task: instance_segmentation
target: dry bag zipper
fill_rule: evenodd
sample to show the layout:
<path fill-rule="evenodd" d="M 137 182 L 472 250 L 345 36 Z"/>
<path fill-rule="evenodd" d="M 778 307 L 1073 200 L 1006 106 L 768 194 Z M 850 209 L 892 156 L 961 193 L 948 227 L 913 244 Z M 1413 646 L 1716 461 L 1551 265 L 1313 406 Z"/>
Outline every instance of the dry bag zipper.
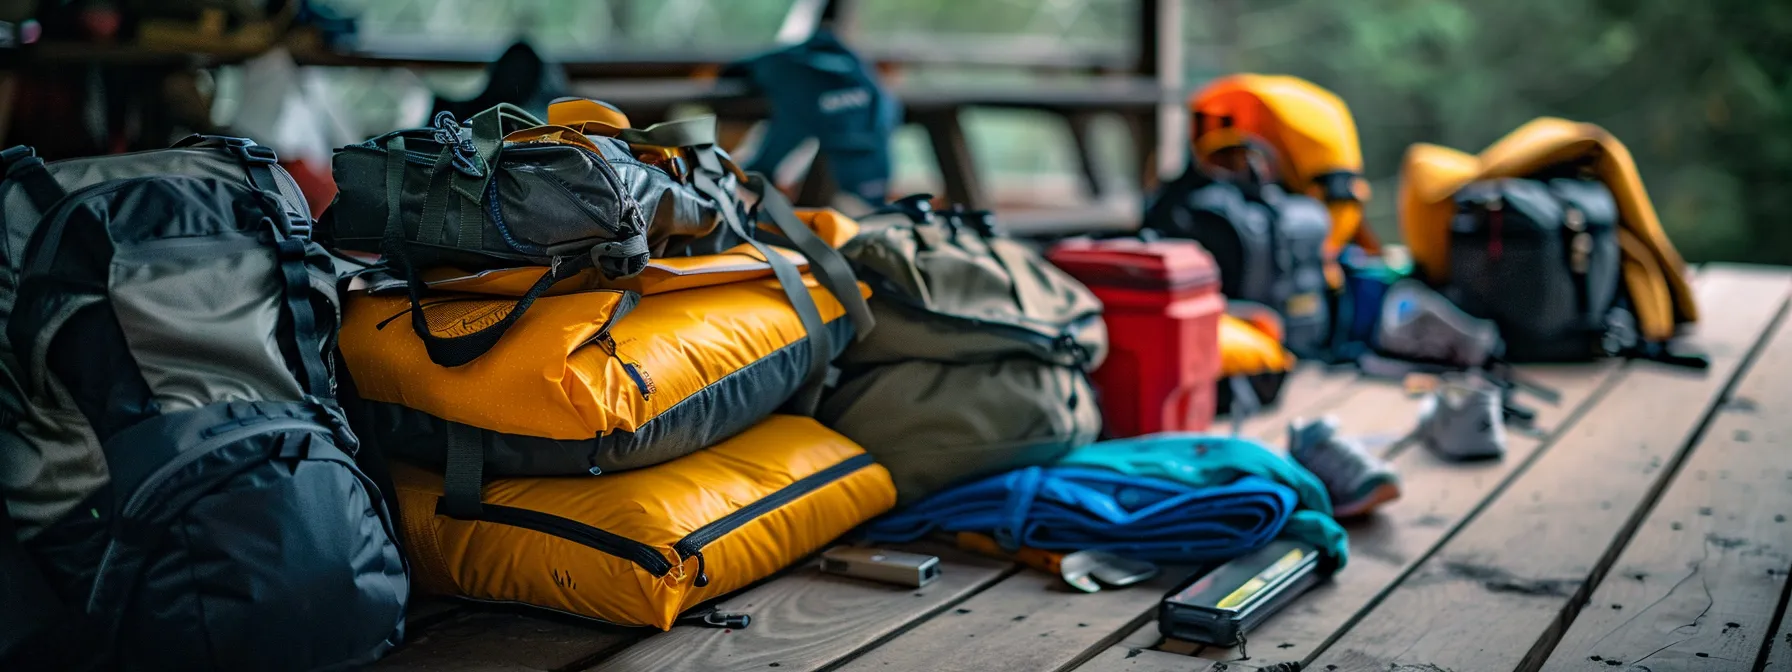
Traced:
<path fill-rule="evenodd" d="M 650 384 L 645 375 L 636 365 L 621 357 L 618 352 L 618 345 L 612 335 L 606 331 L 599 335 L 595 341 L 597 345 L 620 364 L 624 371 L 633 382 L 644 399 L 649 398 L 654 390 L 654 386 Z"/>
<path fill-rule="evenodd" d="M 873 459 L 870 454 L 862 453 L 820 471 L 799 479 L 771 494 L 699 528 L 674 544 L 673 548 L 682 560 L 695 556 L 698 562 L 697 575 L 693 586 L 704 587 L 710 583 L 701 549 L 723 535 L 758 517 L 872 464 Z"/>
<path fill-rule="evenodd" d="M 584 523 L 538 511 L 485 503 L 477 520 L 533 530 L 570 540 L 606 553 L 635 563 L 656 576 L 663 576 L 671 571 L 672 564 L 650 546 Z"/>
<path fill-rule="evenodd" d="M 657 577 L 663 577 L 672 571 L 674 565 L 651 546 L 578 521 L 533 510 L 486 503 L 476 520 L 528 529 L 567 539 L 613 556 L 631 561 Z M 702 527 L 675 543 L 673 547 L 681 560 L 695 556 L 699 561 L 694 587 L 705 587 L 709 582 L 701 549 L 721 536 L 762 515 L 872 464 L 872 455 L 862 453 L 796 481 L 748 505 Z"/>
<path fill-rule="evenodd" d="M 598 335 L 592 341 L 612 358 L 617 360 L 634 383 L 644 399 L 649 397 L 656 389 L 644 372 L 636 365 L 622 358 L 618 352 L 618 344 L 610 332 L 616 321 L 634 309 L 639 300 L 639 295 L 633 292 L 624 291 L 621 299 L 609 318 L 599 327 Z"/>

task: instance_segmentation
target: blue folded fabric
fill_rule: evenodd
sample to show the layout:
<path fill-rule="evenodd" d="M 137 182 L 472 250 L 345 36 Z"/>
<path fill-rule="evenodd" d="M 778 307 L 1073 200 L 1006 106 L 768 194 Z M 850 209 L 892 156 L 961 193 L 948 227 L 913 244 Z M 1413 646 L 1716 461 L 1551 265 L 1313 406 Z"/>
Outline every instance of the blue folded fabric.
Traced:
<path fill-rule="evenodd" d="M 1348 541 L 1344 529 L 1332 518 L 1332 508 L 1323 483 L 1304 467 L 1255 440 L 1238 437 L 1192 433 L 1164 433 L 1095 443 L 1077 448 L 1061 458 L 1056 465 L 1108 469 L 1137 478 L 1166 478 L 1192 488 L 1214 487 L 1248 476 L 1266 478 L 1290 488 L 1297 496 L 1298 504 L 1281 535 L 1314 544 L 1341 569 L 1348 561 Z"/>
<path fill-rule="evenodd" d="M 1079 467 L 1028 467 L 970 483 L 934 495 L 872 523 L 865 534 L 878 543 L 913 541 L 935 531 L 988 533 L 1009 550 L 1025 547 L 1054 551 L 1102 550 L 1137 559 L 1168 563 L 1202 563 L 1228 560 L 1263 546 L 1279 534 L 1296 506 L 1297 496 L 1289 487 L 1251 475 L 1220 486 L 1194 487 L 1171 480 L 1129 475 L 1106 469 Z"/>

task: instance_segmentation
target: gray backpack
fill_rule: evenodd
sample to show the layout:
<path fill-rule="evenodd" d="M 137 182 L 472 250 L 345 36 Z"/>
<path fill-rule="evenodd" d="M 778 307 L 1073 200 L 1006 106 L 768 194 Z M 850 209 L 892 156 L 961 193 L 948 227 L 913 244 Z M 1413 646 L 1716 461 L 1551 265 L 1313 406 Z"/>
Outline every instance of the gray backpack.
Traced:
<path fill-rule="evenodd" d="M 5 196 L 23 195 L 31 208 L 6 208 L 10 241 L 23 230 L 29 241 L 5 254 L 9 390 L 20 409 L 0 430 L 0 450 L 9 466 L 35 467 L 8 474 L 7 503 L 29 528 L 0 536 L 0 566 L 32 569 L 0 576 L 0 669 L 346 669 L 373 661 L 400 639 L 409 586 L 393 520 L 378 488 L 355 464 L 356 442 L 335 402 L 332 356 L 339 317 L 335 275 L 329 256 L 313 241 L 298 198 L 254 185 L 284 186 L 268 160 L 220 179 L 212 169 L 235 162 L 221 144 L 212 158 L 135 155 L 70 168 L 45 164 L 21 146 L 0 154 L 7 169 Z M 206 170 L 131 177 L 181 164 Z"/>
<path fill-rule="evenodd" d="M 1323 357 L 1329 347 L 1332 331 L 1323 249 L 1330 231 L 1331 217 L 1321 202 L 1305 195 L 1288 192 L 1276 184 L 1242 183 L 1212 179 L 1192 167 L 1184 176 L 1165 186 L 1145 213 L 1143 227 L 1165 236 L 1198 240 L 1212 255 L 1220 268 L 1222 291 L 1229 299 L 1251 301 L 1273 307 L 1283 318 L 1286 347 L 1301 357 Z"/>
<path fill-rule="evenodd" d="M 1020 243 L 995 234 L 985 213 L 954 211 L 931 213 L 923 196 L 906 198 L 894 207 L 904 214 L 864 218 L 864 231 L 843 248 L 862 280 L 872 286 L 871 308 L 878 326 L 841 356 L 841 382 L 827 391 L 816 417 L 862 446 L 892 473 L 901 502 L 909 502 L 957 482 L 1022 467 L 1047 463 L 1096 438 L 1102 425 L 1097 399 L 1087 376 L 1106 356 L 1107 338 L 1099 301 L 1088 289 Z"/>

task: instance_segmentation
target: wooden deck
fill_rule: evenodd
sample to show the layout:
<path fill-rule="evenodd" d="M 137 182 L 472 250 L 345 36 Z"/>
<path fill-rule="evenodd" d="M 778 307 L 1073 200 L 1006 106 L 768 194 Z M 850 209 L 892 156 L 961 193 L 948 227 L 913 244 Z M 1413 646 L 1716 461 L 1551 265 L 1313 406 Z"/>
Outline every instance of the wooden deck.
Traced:
<path fill-rule="evenodd" d="M 1069 592 L 1039 572 L 934 546 L 946 569 L 941 580 L 917 591 L 824 576 L 803 565 L 726 600 L 725 608 L 752 614 L 752 627 L 736 631 L 681 626 L 665 634 L 425 600 L 414 609 L 410 644 L 378 666 L 383 670 L 965 670 L 1189 672 L 1274 669 L 1472 672 L 1507 670 L 1719 670 L 1792 672 L 1792 618 L 1787 618 L 1787 577 L 1792 561 L 1792 330 L 1782 324 L 1792 286 L 1792 270 L 1721 265 L 1702 268 L 1693 277 L 1704 318 L 1691 340 L 1711 354 L 1711 368 L 1702 374 L 1638 361 L 1527 368 L 1530 376 L 1561 391 L 1560 405 L 1539 405 L 1539 436 L 1513 435 L 1504 461 L 1465 465 L 1442 462 L 1420 448 L 1392 455 L 1405 480 L 1404 497 L 1368 520 L 1350 524 L 1351 560 L 1342 573 L 1251 633 L 1244 649 L 1218 649 L 1161 640 L 1152 619 L 1158 600 L 1176 578 L 1088 595 Z M 1246 432 L 1279 445 L 1284 422 L 1296 416 L 1335 413 L 1349 433 L 1383 445 L 1412 427 L 1417 402 L 1390 383 L 1312 369 L 1297 372 L 1278 408 L 1246 423 Z"/>

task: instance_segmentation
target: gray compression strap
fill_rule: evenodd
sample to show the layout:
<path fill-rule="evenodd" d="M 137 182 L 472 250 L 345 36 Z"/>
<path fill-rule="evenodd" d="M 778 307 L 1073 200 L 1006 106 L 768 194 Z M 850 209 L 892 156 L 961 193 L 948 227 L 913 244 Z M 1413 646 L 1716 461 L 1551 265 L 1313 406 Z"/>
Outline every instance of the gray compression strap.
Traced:
<path fill-rule="evenodd" d="M 716 121 L 714 116 L 704 116 L 665 122 L 653 125 L 645 129 L 621 129 L 616 138 L 627 143 L 663 147 L 698 147 L 714 145 L 716 141 L 715 125 Z"/>
<path fill-rule="evenodd" d="M 836 297 L 853 323 L 857 340 L 865 338 L 876 324 L 869 307 L 859 290 L 856 276 L 839 251 L 824 241 L 798 219 L 788 200 L 763 176 L 755 173 L 748 176 L 747 188 L 759 198 L 759 210 L 765 214 L 796 250 L 808 259 L 813 273 L 823 287 Z"/>
<path fill-rule="evenodd" d="M 803 325 L 810 345 L 810 359 L 803 386 L 791 401 L 794 412 L 811 416 L 819 404 L 820 396 L 826 382 L 828 365 L 833 353 L 832 339 L 814 301 L 803 281 L 801 272 L 779 253 L 756 239 L 753 232 L 744 225 L 729 195 L 725 194 L 710 175 L 700 171 L 694 174 L 694 184 L 701 193 L 716 201 L 726 225 L 749 244 L 765 258 Z"/>

